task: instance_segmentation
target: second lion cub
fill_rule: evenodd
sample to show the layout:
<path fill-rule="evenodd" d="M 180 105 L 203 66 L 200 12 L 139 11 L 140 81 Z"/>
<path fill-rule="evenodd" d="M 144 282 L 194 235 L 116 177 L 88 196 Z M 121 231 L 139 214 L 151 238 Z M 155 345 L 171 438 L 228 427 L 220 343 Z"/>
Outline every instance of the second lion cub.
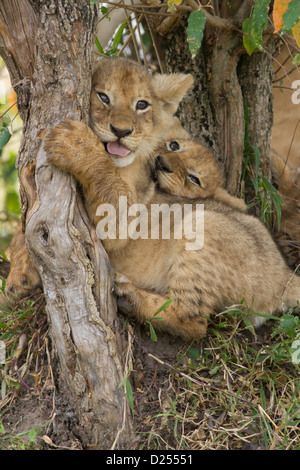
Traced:
<path fill-rule="evenodd" d="M 155 161 L 155 172 L 159 187 L 167 193 L 192 199 L 212 197 L 212 198 L 229 205 L 237 209 L 245 211 L 247 207 L 243 200 L 230 195 L 223 187 L 224 182 L 221 170 L 216 160 L 210 151 L 200 144 L 188 139 L 177 139 L 173 140 L 167 142 L 167 151 L 160 152 Z"/>

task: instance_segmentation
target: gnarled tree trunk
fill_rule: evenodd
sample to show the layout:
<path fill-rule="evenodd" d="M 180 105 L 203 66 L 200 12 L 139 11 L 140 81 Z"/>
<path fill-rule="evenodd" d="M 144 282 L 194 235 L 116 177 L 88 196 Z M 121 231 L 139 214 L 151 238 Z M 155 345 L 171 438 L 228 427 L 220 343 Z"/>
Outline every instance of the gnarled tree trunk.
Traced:
<path fill-rule="evenodd" d="M 86 0 L 47 1 L 43 0 L 3 0 L 0 5 L 0 52 L 5 61 L 18 97 L 18 107 L 24 126 L 23 136 L 18 159 L 24 227 L 29 251 L 41 275 L 52 334 L 59 358 L 61 376 L 65 385 L 70 404 L 77 413 L 79 421 L 77 433 L 84 445 L 91 444 L 104 448 L 128 446 L 131 438 L 130 418 L 123 389 L 119 387 L 123 377 L 119 328 L 116 312 L 116 305 L 111 293 L 112 286 L 109 260 L 87 217 L 73 178 L 49 166 L 42 145 L 42 138 L 48 127 L 66 118 L 88 122 L 90 86 L 95 23 L 97 15 L 96 9 Z"/>

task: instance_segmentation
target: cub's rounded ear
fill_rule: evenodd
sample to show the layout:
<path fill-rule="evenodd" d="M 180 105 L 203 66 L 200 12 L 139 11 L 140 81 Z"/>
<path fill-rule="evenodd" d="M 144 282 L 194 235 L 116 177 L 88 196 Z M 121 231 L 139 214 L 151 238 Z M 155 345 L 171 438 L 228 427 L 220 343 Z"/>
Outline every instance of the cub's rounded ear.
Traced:
<path fill-rule="evenodd" d="M 165 110 L 171 114 L 175 113 L 181 101 L 188 91 L 193 85 L 194 81 L 193 76 L 190 74 L 172 73 L 174 74 L 157 74 L 152 77 L 153 82 L 153 86 L 154 92 L 157 98 L 163 101 L 164 106 Z"/>

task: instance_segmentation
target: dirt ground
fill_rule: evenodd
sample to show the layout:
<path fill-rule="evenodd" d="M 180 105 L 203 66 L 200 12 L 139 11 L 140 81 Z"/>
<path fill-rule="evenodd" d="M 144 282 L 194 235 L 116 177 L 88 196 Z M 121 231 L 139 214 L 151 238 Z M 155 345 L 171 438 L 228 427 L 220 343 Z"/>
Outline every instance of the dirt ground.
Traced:
<path fill-rule="evenodd" d="M 134 428 L 137 438 L 132 444 L 132 449 L 182 449 L 172 427 L 177 426 L 176 415 L 172 416 L 173 410 L 170 396 L 175 400 L 180 397 L 177 405 L 178 413 L 190 404 L 188 394 L 193 392 L 183 387 L 184 372 L 191 362 L 186 353 L 188 345 L 166 334 L 158 334 L 158 342 L 154 343 L 143 327 L 135 327 L 134 332 L 133 354 L 134 362 L 134 371 L 131 376 L 131 382 L 134 393 Z M 40 390 L 34 390 L 34 381 L 28 373 L 25 378 L 27 387 L 33 387 L 29 391 L 23 386 L 17 391 L 17 395 L 2 412 L 2 421 L 6 434 L 6 441 L 0 447 L 9 449 L 58 450 L 92 450 L 96 447 L 91 443 L 84 445 L 76 431 L 80 425 L 74 412 L 66 400 L 66 394 L 59 378 L 58 367 L 55 359 L 51 359 L 51 365 L 45 361 L 43 376 L 40 380 Z M 201 430 L 201 425 L 209 414 L 208 428 L 224 419 L 224 411 L 217 406 L 217 412 L 213 405 L 219 399 L 212 394 L 206 404 L 198 405 L 199 410 L 192 420 L 186 419 L 184 432 L 189 435 L 193 446 L 197 448 L 204 434 Z M 257 351 L 270 342 L 270 331 L 268 326 L 263 326 L 255 337 L 246 330 L 238 333 L 240 343 L 247 342 L 247 346 Z M 209 367 L 203 367 L 196 377 L 202 392 L 197 396 L 206 395 L 206 387 L 210 387 L 211 377 Z M 241 450 L 262 449 L 260 441 L 255 438 L 253 442 L 233 441 L 232 447 Z M 222 396 L 222 379 L 216 383 L 216 394 Z M 191 345 L 200 350 L 209 346 L 209 339 L 200 345 Z M 53 374 L 49 374 L 49 365 Z M 250 428 L 244 432 L 251 433 Z"/>

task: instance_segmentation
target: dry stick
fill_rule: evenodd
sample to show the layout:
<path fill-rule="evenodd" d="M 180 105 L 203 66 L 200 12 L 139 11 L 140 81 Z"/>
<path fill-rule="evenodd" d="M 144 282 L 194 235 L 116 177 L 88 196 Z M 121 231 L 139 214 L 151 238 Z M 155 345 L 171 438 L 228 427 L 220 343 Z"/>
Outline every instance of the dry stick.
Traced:
<path fill-rule="evenodd" d="M 289 87 L 283 86 L 279 86 L 275 85 L 271 88 L 285 89 L 293 91 L 292 90 L 294 89 Z"/>
<path fill-rule="evenodd" d="M 130 21 L 128 21 L 128 26 L 130 30 L 130 34 L 134 47 L 138 62 L 141 64 L 141 62 L 138 45 L 136 40 L 135 33 L 138 27 L 138 20 L 139 19 L 135 18 L 137 24 L 136 25 L 133 30 L 132 27 L 130 23 Z"/>
<path fill-rule="evenodd" d="M 13 104 L 0 115 L 0 118 L 2 118 L 11 108 L 17 104 L 17 102 L 14 102 Z"/>
<path fill-rule="evenodd" d="M 284 168 L 283 172 L 284 174 L 285 168 L 286 166 L 289 158 L 291 149 L 294 141 L 297 130 L 298 127 L 300 123 L 300 119 L 299 119 L 295 127 L 293 135 L 290 146 L 288 152 L 287 159 L 286 159 Z"/>
<path fill-rule="evenodd" d="M 144 14 L 145 12 L 145 8 L 151 9 L 156 8 L 161 8 L 164 6 L 168 6 L 166 5 L 161 5 L 157 6 L 153 5 L 147 6 L 148 5 L 143 5 L 140 7 L 144 9 L 142 11 L 141 9 L 128 5 L 129 4 L 120 3 L 118 4 L 114 2 L 105 2 L 109 5 L 112 5 L 121 8 L 130 10 L 134 12 Z M 147 15 L 154 16 L 177 16 L 176 14 L 159 12 L 147 11 Z M 192 11 L 191 9 L 187 9 L 188 11 Z"/>
<path fill-rule="evenodd" d="M 289 55 L 282 65 L 275 57 L 273 60 L 279 64 L 279 68 L 276 70 L 275 75 L 280 69 L 281 68 L 285 72 L 285 76 L 288 77 L 288 75 L 285 70 L 283 66 L 286 62 L 288 59 L 292 57 L 292 50 L 293 50 L 299 53 L 300 49 L 296 43 L 293 37 L 287 34 L 284 34 L 284 35 L 280 37 L 287 48 L 289 53 Z M 283 80 L 284 77 L 279 78 Z M 273 83 L 277 81 L 276 79 Z M 271 24 L 273 24 L 272 21 Z M 297 65 L 296 68 L 298 68 Z"/>
<path fill-rule="evenodd" d="M 152 42 L 156 55 L 159 65 L 160 69 L 160 73 L 163 73 L 163 69 L 159 54 L 159 52 L 157 48 L 156 42 L 152 32 L 152 29 L 150 25 L 146 14 L 145 17 L 150 34 Z"/>
<path fill-rule="evenodd" d="M 119 441 L 119 438 L 121 434 L 125 428 L 126 422 L 126 413 L 127 403 L 126 384 L 126 380 L 127 380 L 131 370 L 132 370 L 132 345 L 131 336 L 133 336 L 131 331 L 129 331 L 130 335 L 128 335 L 128 343 L 126 357 L 125 361 L 124 380 L 124 392 L 122 409 L 121 424 L 114 441 L 110 449 L 110 450 L 114 450 Z"/>
<path fill-rule="evenodd" d="M 278 67 L 274 73 L 275 76 L 279 71 L 286 63 L 291 57 L 291 55 L 288 55 L 285 59 L 281 64 L 280 67 Z"/>
<path fill-rule="evenodd" d="M 137 22 L 137 29 L 139 37 L 142 50 L 144 59 L 144 65 L 147 67 L 146 51 L 145 50 L 142 38 L 142 35 L 140 29 L 140 24 L 144 16 L 144 14 L 143 14 L 136 20 Z"/>
<path fill-rule="evenodd" d="M 274 83 L 279 82 L 279 81 L 284 79 L 286 77 L 293 73 L 294 71 L 298 69 L 298 66 L 294 66 L 290 71 L 286 72 L 285 75 L 281 76 L 282 77 L 277 78 L 271 82 Z"/>
<path fill-rule="evenodd" d="M 130 28 L 130 33 L 128 37 L 125 41 L 123 45 L 119 51 L 118 50 L 118 55 L 121 55 L 124 50 L 132 39 L 134 43 L 134 41 L 133 37 L 137 27 L 137 24 L 133 29 L 131 26 L 129 22 L 127 22 L 129 30 Z"/>
<path fill-rule="evenodd" d="M 229 31 L 233 30 L 237 30 L 233 20 L 229 19 L 222 18 L 217 16 L 215 16 L 208 12 L 201 4 L 199 9 L 199 4 L 194 0 L 187 0 L 186 2 L 188 6 L 190 6 L 191 11 L 200 10 L 203 12 L 206 18 L 207 23 L 211 26 L 216 27 L 217 29 Z M 179 10 L 181 9 L 180 6 L 175 7 Z"/>

